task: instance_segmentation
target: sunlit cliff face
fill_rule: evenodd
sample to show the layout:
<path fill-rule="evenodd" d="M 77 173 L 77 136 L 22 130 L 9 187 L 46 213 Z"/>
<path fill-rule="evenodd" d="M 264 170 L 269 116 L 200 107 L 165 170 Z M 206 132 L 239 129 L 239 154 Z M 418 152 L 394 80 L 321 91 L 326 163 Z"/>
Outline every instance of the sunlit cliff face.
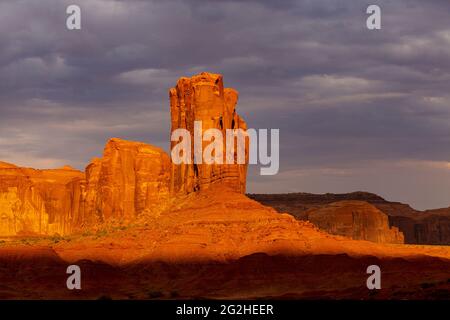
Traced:
<path fill-rule="evenodd" d="M 238 98 L 238 94 L 236 90 L 228 88 L 224 88 L 222 76 L 217 74 L 202 73 L 191 78 L 181 78 L 175 88 L 170 89 L 171 115 L 172 133 L 178 129 L 186 129 L 190 135 L 190 141 L 198 143 L 198 147 L 193 143 L 188 144 L 191 149 L 189 163 L 174 165 L 172 173 L 172 190 L 176 193 L 188 193 L 208 188 L 209 185 L 217 183 L 226 185 L 237 192 L 245 192 L 247 168 L 247 160 L 243 163 L 227 164 L 212 164 L 200 163 L 196 160 L 203 157 L 203 152 L 209 143 L 203 140 L 201 131 L 200 138 L 195 136 L 195 123 L 201 123 L 201 130 L 215 129 L 220 130 L 222 137 L 226 137 L 227 129 L 247 129 L 246 122 L 236 113 L 236 105 Z M 248 147 L 243 150 L 244 158 L 248 160 Z M 177 141 L 171 141 L 171 149 L 176 148 Z M 226 138 L 222 142 L 222 150 L 226 150 Z M 237 157 L 238 150 L 236 148 L 233 153 L 233 159 Z M 223 157 L 227 156 L 223 153 Z"/>

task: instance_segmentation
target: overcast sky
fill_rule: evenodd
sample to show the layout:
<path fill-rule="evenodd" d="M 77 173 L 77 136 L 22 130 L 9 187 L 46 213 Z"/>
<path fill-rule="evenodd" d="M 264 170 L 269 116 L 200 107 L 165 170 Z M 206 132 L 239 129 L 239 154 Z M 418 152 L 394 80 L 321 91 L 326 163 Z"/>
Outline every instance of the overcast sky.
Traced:
<path fill-rule="evenodd" d="M 58 167 L 67 164 L 83 170 L 92 157 L 101 155 L 106 140 L 111 137 L 142 141 L 167 148 L 170 132 L 168 90 L 178 78 L 206 71 L 224 74 L 225 86 L 236 88 L 240 93 L 238 110 L 251 128 L 280 128 L 281 167 L 279 175 L 261 177 L 253 167 L 248 180 L 248 191 L 264 193 L 287 192 L 347 192 L 360 190 L 374 192 L 390 200 L 406 202 L 419 209 L 450 206 L 450 2 L 446 0 L 421 1 L 417 0 L 365 1 L 344 0 L 274 1 L 201 1 L 25 0 L 1 0 L 0 5 L 0 160 L 38 168 Z M 66 30 L 66 8 L 68 4 L 79 4 L 82 10 L 82 31 Z M 368 4 L 379 4 L 382 10 L 382 30 L 369 32 L 366 26 Z"/>

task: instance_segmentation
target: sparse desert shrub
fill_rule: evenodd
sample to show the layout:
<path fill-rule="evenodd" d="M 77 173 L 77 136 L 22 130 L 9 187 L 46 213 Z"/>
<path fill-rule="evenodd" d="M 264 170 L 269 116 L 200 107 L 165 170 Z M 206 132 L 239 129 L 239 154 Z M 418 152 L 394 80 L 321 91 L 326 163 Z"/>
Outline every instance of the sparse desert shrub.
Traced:
<path fill-rule="evenodd" d="M 54 235 L 50 237 L 50 241 L 54 243 L 57 243 L 63 240 L 64 238 L 58 234 L 54 234 Z"/>
<path fill-rule="evenodd" d="M 100 230 L 98 230 L 96 234 L 96 238 L 104 237 L 108 235 L 108 231 L 104 229 Z"/>
<path fill-rule="evenodd" d="M 88 237 L 93 235 L 92 234 L 90 231 L 86 231 L 82 233 L 83 238 L 84 237 Z"/>

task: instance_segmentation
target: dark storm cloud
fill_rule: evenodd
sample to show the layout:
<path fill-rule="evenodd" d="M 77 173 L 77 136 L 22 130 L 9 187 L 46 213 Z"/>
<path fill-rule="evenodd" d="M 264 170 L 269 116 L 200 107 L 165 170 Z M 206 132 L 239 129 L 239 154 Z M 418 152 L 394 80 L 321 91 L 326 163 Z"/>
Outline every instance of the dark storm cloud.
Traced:
<path fill-rule="evenodd" d="M 42 167 L 69 164 L 82 168 L 92 156 L 98 156 L 106 139 L 113 136 L 144 141 L 167 148 L 169 117 L 167 90 L 180 77 L 206 71 L 223 73 L 226 85 L 240 90 L 239 110 L 251 127 L 281 128 L 281 173 L 275 177 L 260 177 L 254 173 L 250 178 L 250 191 L 270 192 L 273 185 L 277 183 L 277 191 L 341 192 L 362 189 L 378 192 L 391 199 L 408 201 L 419 207 L 448 205 L 447 196 L 439 191 L 430 195 L 429 190 L 450 188 L 450 183 L 438 179 L 448 174 L 450 153 L 450 29 L 448 1 L 352 1 L 348 0 L 260 1 L 141 1 L 85 0 L 71 1 L 49 0 L 20 0 L 0 2 L 0 159 L 26 165 Z M 68 31 L 65 27 L 65 7 L 74 2 L 82 7 L 82 31 Z M 365 10 L 369 4 L 379 4 L 382 9 L 382 31 L 367 31 Z"/>

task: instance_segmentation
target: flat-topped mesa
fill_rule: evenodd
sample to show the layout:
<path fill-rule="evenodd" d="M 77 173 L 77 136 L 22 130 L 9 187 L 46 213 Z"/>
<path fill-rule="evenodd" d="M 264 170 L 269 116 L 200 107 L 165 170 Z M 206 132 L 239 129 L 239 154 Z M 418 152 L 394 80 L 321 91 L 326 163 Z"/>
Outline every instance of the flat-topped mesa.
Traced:
<path fill-rule="evenodd" d="M 372 205 L 364 201 L 346 200 L 331 203 L 319 208 L 314 208 L 305 212 L 307 219 L 321 229 L 331 234 L 346 236 L 356 240 L 366 240 L 381 243 L 404 243 L 404 234 L 396 227 L 390 227 L 387 215 Z"/>
<path fill-rule="evenodd" d="M 222 75 L 203 72 L 190 78 L 183 77 L 179 79 L 175 88 L 170 89 L 171 119 L 171 134 L 177 129 L 187 129 L 191 136 L 191 159 L 190 163 L 172 164 L 171 189 L 172 194 L 186 194 L 196 191 L 208 189 L 213 184 L 219 184 L 241 193 L 245 192 L 248 157 L 248 141 L 245 147 L 245 163 L 239 165 L 237 161 L 231 164 L 216 164 L 194 163 L 195 152 L 194 147 L 194 125 L 196 121 L 201 121 L 203 134 L 208 129 L 217 129 L 222 132 L 223 142 L 223 150 L 224 160 L 226 156 L 226 129 L 247 129 L 246 123 L 237 113 L 235 109 L 238 99 L 238 92 L 230 88 L 224 88 Z M 202 141 L 202 153 L 212 141 Z M 238 158 L 238 149 L 235 142 L 234 153 L 234 159 Z M 171 149 L 180 141 L 171 141 Z"/>
<path fill-rule="evenodd" d="M 162 149 L 140 142 L 127 141 L 116 138 L 109 140 L 105 147 L 103 157 L 99 159 L 95 158 L 86 169 L 86 189 L 83 205 L 87 223 L 119 222 L 133 221 L 139 215 L 145 211 L 158 210 L 167 200 L 169 193 L 170 163 L 169 157 Z"/>

